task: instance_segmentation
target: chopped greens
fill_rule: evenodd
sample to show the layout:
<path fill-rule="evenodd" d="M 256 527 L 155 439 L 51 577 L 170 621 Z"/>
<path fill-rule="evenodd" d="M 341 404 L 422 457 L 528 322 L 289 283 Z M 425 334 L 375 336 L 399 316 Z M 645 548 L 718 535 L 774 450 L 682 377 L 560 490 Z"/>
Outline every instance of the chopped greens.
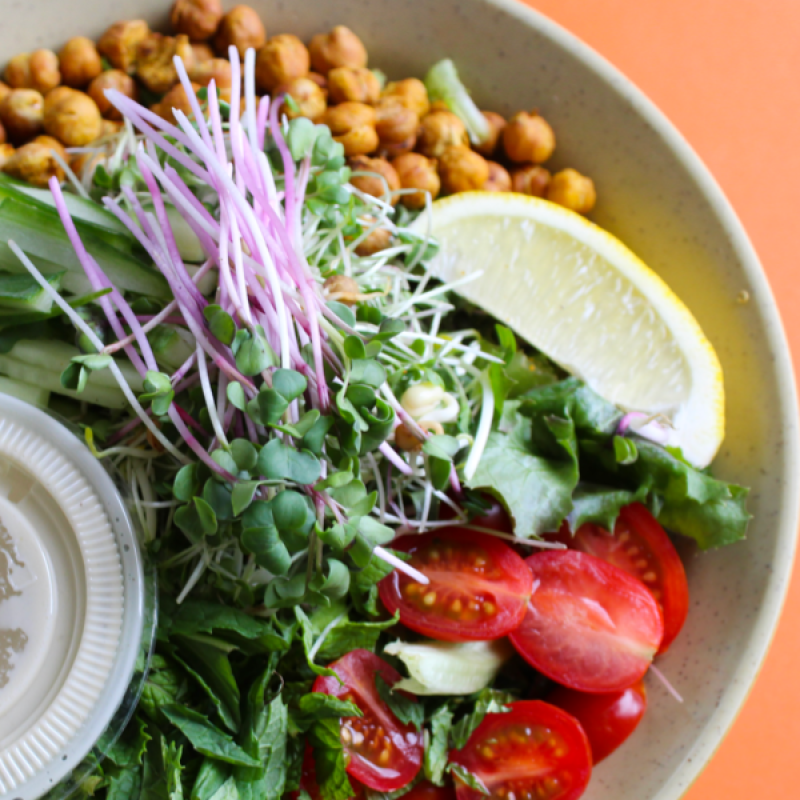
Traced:
<path fill-rule="evenodd" d="M 86 757 L 80 791 L 86 797 L 215 800 L 274 800 L 299 789 L 308 744 L 322 800 L 352 797 L 339 719 L 362 714 L 354 703 L 311 691 L 331 662 L 358 648 L 380 653 L 407 674 L 394 690 L 377 676 L 376 693 L 400 721 L 425 732 L 424 776 L 438 786 L 453 777 L 487 795 L 479 778 L 447 760 L 450 750 L 463 747 L 487 713 L 500 713 L 528 687 L 505 641 L 458 644 L 407 640 L 378 603 L 377 584 L 395 569 L 427 582 L 390 544 L 396 537 L 454 524 L 439 519 L 439 509 L 460 500 L 454 522 L 470 526 L 487 494 L 497 498 L 515 522 L 514 541 L 542 547 L 541 534 L 591 521 L 611 529 L 623 505 L 645 502 L 665 527 L 710 549 L 745 535 L 747 491 L 692 468 L 680 455 L 621 426 L 622 412 L 517 340 L 508 329 L 465 318 L 452 286 L 434 284 L 426 267 L 438 245 L 409 230 L 410 213 L 353 189 L 343 150 L 325 126 L 278 118 L 278 104 L 255 96 L 252 57 L 244 63 L 244 92 L 235 79 L 229 105 L 205 88 L 193 94 L 184 69 L 179 70 L 195 112 L 171 125 L 116 91 L 107 95 L 127 121 L 123 131 L 78 198 L 51 182 L 49 193 L 0 178 L 0 390 L 43 404 L 56 394 L 96 455 L 111 462 L 125 484 L 149 556 L 159 568 L 161 594 L 157 646 L 135 716 L 101 764 Z M 444 100 L 480 143 L 488 128 L 450 61 L 433 66 L 425 81 L 431 98 Z M 390 232 L 388 248 L 360 256 L 356 248 L 376 228 Z M 235 77 L 242 71 L 234 51 L 231 55 Z"/>

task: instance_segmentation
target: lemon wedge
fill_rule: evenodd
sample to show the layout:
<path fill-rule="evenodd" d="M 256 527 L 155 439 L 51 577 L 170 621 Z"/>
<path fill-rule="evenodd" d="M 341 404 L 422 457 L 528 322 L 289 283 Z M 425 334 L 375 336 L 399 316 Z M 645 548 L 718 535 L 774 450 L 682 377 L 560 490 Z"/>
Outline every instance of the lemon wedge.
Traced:
<path fill-rule="evenodd" d="M 668 444 L 680 447 L 693 466 L 706 467 L 717 451 L 724 436 L 724 396 L 722 370 L 717 355 L 692 314 L 662 280 L 619 240 L 579 215 L 547 201 L 518 194 L 475 192 L 454 195 L 433 203 L 431 233 L 442 245 L 430 268 L 435 276 L 446 283 L 476 276 L 454 290 L 489 313 L 622 410 L 664 416 L 671 422 Z M 426 234 L 430 222 L 424 213 L 414 222 L 417 234 Z"/>

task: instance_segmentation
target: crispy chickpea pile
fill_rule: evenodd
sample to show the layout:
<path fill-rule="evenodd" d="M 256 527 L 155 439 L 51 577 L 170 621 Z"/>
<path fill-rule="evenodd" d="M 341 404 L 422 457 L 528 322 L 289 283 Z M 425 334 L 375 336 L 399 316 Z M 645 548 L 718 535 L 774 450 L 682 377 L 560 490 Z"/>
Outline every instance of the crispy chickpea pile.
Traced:
<path fill-rule="evenodd" d="M 368 66 L 369 55 L 361 39 L 344 24 L 315 35 L 306 43 L 291 33 L 275 33 L 248 5 L 238 5 L 225 12 L 221 0 L 174 0 L 170 13 L 171 33 L 152 32 L 144 20 L 117 21 L 95 42 L 83 36 L 67 40 L 57 52 L 46 48 L 15 55 L 6 65 L 0 84 L 0 170 L 41 187 L 54 175 L 63 181 L 65 160 L 78 171 L 98 162 L 84 153 L 71 156 L 65 148 L 82 148 L 117 132 L 122 117 L 104 93 L 110 88 L 148 105 L 153 112 L 174 123 L 174 108 L 189 114 L 189 100 L 179 82 L 172 56 L 180 55 L 196 92 L 213 82 L 225 100 L 231 89 L 230 47 L 243 57 L 248 48 L 256 49 L 255 74 L 258 94 L 292 97 L 281 108 L 288 118 L 304 117 L 329 126 L 334 140 L 342 145 L 354 175 L 351 183 L 361 192 L 413 210 L 423 209 L 429 197 L 468 191 L 514 192 L 547 199 L 579 213 L 591 212 L 597 198 L 593 181 L 570 167 L 553 173 L 545 166 L 557 146 L 553 128 L 537 110 L 521 110 L 507 118 L 492 110 L 483 111 L 490 133 L 483 143 L 471 142 L 465 123 L 442 102 L 431 102 L 424 83 L 415 77 L 385 83 L 382 75 Z M 388 232 L 374 231 L 356 252 L 372 252 L 390 245 Z"/>

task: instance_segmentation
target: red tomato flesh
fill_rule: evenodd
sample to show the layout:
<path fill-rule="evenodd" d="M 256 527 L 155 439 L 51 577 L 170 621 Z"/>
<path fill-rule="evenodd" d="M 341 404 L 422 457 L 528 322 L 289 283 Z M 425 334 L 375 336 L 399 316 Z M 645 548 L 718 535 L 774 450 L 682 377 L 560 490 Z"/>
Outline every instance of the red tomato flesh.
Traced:
<path fill-rule="evenodd" d="M 378 656 L 364 649 L 359 649 L 350 652 L 329 666 L 341 681 L 332 676 L 321 676 L 316 679 L 312 690 L 353 702 L 363 713 L 363 717 L 346 717 L 341 719 L 341 737 L 347 761 L 347 772 L 366 786 L 379 791 L 393 791 L 407 785 L 416 775 L 422 763 L 423 751 L 423 740 L 414 725 L 402 725 L 378 694 L 375 682 L 376 675 L 380 675 L 390 687 L 402 678 L 400 674 Z"/>
<path fill-rule="evenodd" d="M 399 610 L 401 622 L 409 628 L 437 640 L 452 641 L 490 640 L 505 636 L 521 623 L 532 586 L 531 574 L 521 557 L 498 538 L 454 526 L 440 532 L 402 537 L 392 543 L 392 548 L 411 554 L 410 564 L 429 578 L 429 584 L 422 585 L 397 569 L 380 582 L 379 591 L 382 602 L 392 614 Z"/>
<path fill-rule="evenodd" d="M 579 723 L 567 713 L 547 703 L 535 700 L 511 703 L 509 713 L 488 713 L 461 751 L 451 751 L 450 760 L 462 766 L 478 777 L 488 789 L 491 798 L 550 800 L 576 800 L 585 790 L 591 774 L 591 754 L 588 740 Z M 457 800 L 480 800 L 486 796 L 456 779 Z"/>
<path fill-rule="evenodd" d="M 647 707 L 646 693 L 643 682 L 639 682 L 620 692 L 604 694 L 589 694 L 558 686 L 548 695 L 547 701 L 575 717 L 580 723 L 589 739 L 594 764 L 599 763 L 618 748 L 631 734 L 638 725 Z"/>
<path fill-rule="evenodd" d="M 426 780 L 423 780 L 402 796 L 408 800 L 456 800 L 456 794 L 454 788 L 449 785 L 443 787 L 439 787 Z"/>
<path fill-rule="evenodd" d="M 668 535 L 648 510 L 642 504 L 632 504 L 622 509 L 614 528 L 613 535 L 599 525 L 588 523 L 581 526 L 572 537 L 564 527 L 555 538 L 572 548 L 596 556 L 642 580 L 661 607 L 664 618 L 664 633 L 659 653 L 665 652 L 683 627 L 688 613 L 689 603 L 688 584 L 683 564 Z"/>
<path fill-rule="evenodd" d="M 663 633 L 662 614 L 655 600 L 642 582 L 620 569 L 596 557 L 578 551 L 561 550 L 538 553 L 526 559 L 535 581 L 523 623 L 508 636 L 516 650 L 535 668 L 556 682 L 581 691 L 598 693 L 620 691 L 631 685 L 644 675 L 659 647 Z"/>

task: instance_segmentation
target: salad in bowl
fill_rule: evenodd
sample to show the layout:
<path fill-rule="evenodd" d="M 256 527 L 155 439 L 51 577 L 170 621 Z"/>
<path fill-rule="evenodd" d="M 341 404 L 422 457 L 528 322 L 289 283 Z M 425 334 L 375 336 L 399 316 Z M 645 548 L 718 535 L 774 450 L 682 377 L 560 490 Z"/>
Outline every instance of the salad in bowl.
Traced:
<path fill-rule="evenodd" d="M 592 767 L 619 748 L 647 716 L 646 673 L 679 703 L 682 698 L 656 663 L 680 639 L 693 594 L 679 550 L 716 548 L 743 540 L 748 526 L 747 490 L 710 465 L 724 438 L 725 408 L 720 360 L 690 311 L 625 245 L 587 219 L 605 186 L 572 166 L 549 167 L 561 130 L 535 109 L 502 114 L 476 106 L 453 59 L 432 59 L 422 74 L 387 79 L 353 27 L 336 24 L 308 38 L 264 28 L 270 22 L 246 5 L 226 10 L 211 0 L 176 0 L 168 33 L 153 32 L 143 19 L 116 21 L 96 40 L 73 37 L 58 51 L 27 52 L 9 60 L 0 113 L 6 136 L 0 185 L 0 391 L 52 409 L 78 427 L 89 449 L 119 474 L 158 576 L 159 608 L 155 649 L 137 710 L 113 747 L 86 756 L 75 789 L 96 797 L 311 798 L 387 797 L 528 800 L 577 800 L 591 785 Z"/>

